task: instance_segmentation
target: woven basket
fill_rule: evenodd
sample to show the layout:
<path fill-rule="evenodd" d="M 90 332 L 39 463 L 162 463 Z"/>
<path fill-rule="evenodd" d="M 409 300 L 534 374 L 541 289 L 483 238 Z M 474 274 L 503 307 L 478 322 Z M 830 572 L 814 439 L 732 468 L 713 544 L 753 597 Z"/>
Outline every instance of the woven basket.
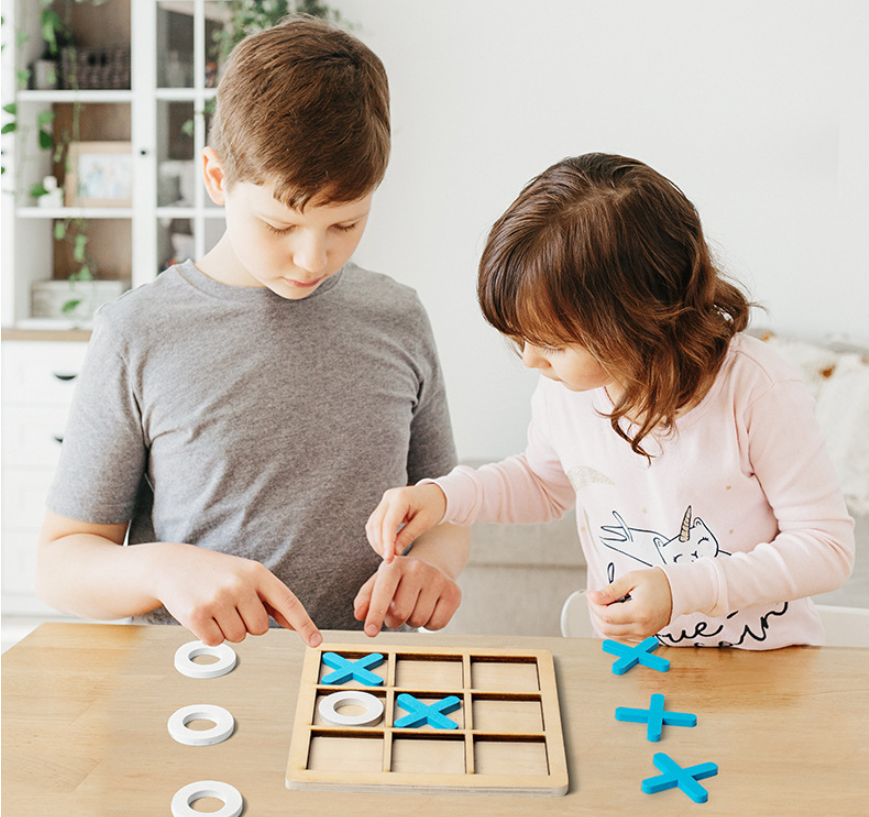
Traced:
<path fill-rule="evenodd" d="M 102 48 L 86 48 L 74 47 L 63 49 L 61 53 L 60 72 L 60 88 L 67 90 L 129 89 L 131 85 L 130 79 L 131 71 L 131 55 L 129 46 Z"/>

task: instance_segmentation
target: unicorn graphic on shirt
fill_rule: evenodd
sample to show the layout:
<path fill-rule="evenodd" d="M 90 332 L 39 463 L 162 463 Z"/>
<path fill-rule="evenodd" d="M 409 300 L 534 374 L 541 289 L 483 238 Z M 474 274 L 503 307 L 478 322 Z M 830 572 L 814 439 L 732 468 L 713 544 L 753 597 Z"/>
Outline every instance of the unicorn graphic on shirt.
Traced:
<path fill-rule="evenodd" d="M 718 540 L 705 522 L 699 517 L 693 517 L 690 504 L 684 514 L 678 534 L 671 537 L 652 530 L 630 527 L 616 511 L 612 512 L 617 524 L 600 526 L 605 535 L 600 541 L 607 547 L 649 567 L 677 564 L 731 555 L 720 548 Z M 765 641 L 768 630 L 775 618 L 785 615 L 789 607 L 789 602 L 783 602 L 771 609 L 761 611 L 756 608 L 741 612 L 735 611 L 726 616 L 730 631 L 728 637 L 724 637 L 725 625 L 713 620 L 700 619 L 693 624 L 691 629 L 658 633 L 658 637 L 663 643 L 676 644 L 687 640 L 698 646 L 712 642 L 715 646 L 739 646 L 748 641 Z M 610 561 L 607 572 L 610 583 L 615 579 L 616 565 Z"/>
<path fill-rule="evenodd" d="M 683 517 L 679 533 L 675 536 L 671 537 L 656 531 L 630 527 L 616 511 L 612 513 L 618 525 L 602 526 L 602 531 L 609 535 L 600 537 L 604 545 L 642 563 L 649 567 L 682 563 L 686 561 L 695 561 L 701 558 L 714 558 L 725 551 L 720 550 L 718 540 L 703 520 L 699 517 L 692 517 L 692 506 L 689 505 Z"/>

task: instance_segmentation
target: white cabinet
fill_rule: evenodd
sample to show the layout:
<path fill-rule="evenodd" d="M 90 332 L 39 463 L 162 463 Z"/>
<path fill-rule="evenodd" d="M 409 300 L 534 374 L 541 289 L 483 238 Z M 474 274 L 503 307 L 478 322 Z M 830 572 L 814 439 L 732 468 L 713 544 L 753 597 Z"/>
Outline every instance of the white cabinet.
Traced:
<path fill-rule="evenodd" d="M 0 535 L 2 550 L 2 614 L 31 615 L 48 612 L 48 608 L 37 599 L 33 590 L 37 539 L 45 508 L 45 501 L 60 452 L 68 410 L 87 346 L 84 342 L 36 341 L 4 341 L 2 345 L 2 486 L 2 531 Z"/>
<path fill-rule="evenodd" d="M 228 12 L 221 0 L 109 0 L 99 5 L 73 0 L 55 0 L 55 8 L 69 7 L 79 67 L 70 81 L 59 63 L 53 74 L 61 88 L 33 87 L 35 75 L 46 85 L 46 72 L 35 68 L 45 51 L 40 22 L 41 5 L 29 0 L 3 0 L 4 32 L 3 71 L 4 125 L 14 120 L 15 130 L 3 135 L 4 190 L 14 193 L 3 197 L 2 327 L 61 328 L 71 325 L 68 318 L 34 320 L 31 298 L 33 284 L 51 279 L 64 280 L 86 263 L 95 269 L 96 277 L 139 285 L 154 279 L 171 261 L 202 256 L 223 233 L 223 210 L 211 204 L 199 179 L 198 157 L 205 143 L 208 114 L 218 73 L 214 34 L 223 24 Z M 49 175 L 57 177 L 65 194 L 60 202 L 31 195 L 33 186 Z M 128 76 L 122 68 L 99 74 L 81 65 L 128 59 Z M 88 259 L 75 258 L 76 233 L 84 229 Z M 39 146 L 39 130 L 45 131 L 60 151 Z M 32 71 L 28 87 L 19 87 L 23 71 Z M 128 82 L 129 88 L 105 87 Z"/>
<path fill-rule="evenodd" d="M 69 9 L 77 55 L 75 79 L 49 88 L 51 77 L 40 68 L 39 87 L 18 81 L 45 54 L 40 15 L 46 3 L 33 0 L 2 0 L 3 28 L 3 177 L 0 305 L 2 309 L 2 603 L 3 615 L 38 615 L 48 611 L 33 595 L 36 541 L 59 452 L 71 397 L 87 344 L 87 323 L 80 320 L 34 318 L 31 297 L 34 284 L 52 279 L 66 286 L 65 279 L 79 264 L 68 242 L 56 240 L 58 230 L 70 236 L 81 218 L 86 224 L 87 246 L 99 279 L 129 281 L 133 287 L 152 281 L 172 260 L 201 257 L 223 233 L 223 211 L 206 199 L 197 161 L 206 138 L 208 108 L 220 68 L 214 60 L 214 32 L 224 25 L 228 7 L 219 0 L 110 0 L 96 5 L 86 0 L 54 0 L 53 8 L 64 14 Z M 95 143 L 109 142 L 114 172 L 129 173 L 130 189 L 81 184 L 82 177 L 98 173 Z M 61 201 L 31 197 L 32 185 L 53 174 L 67 188 Z M 67 146 L 58 157 L 38 143 L 40 128 L 50 134 L 53 144 Z M 109 71 L 96 70 L 107 60 L 114 61 Z M 79 182 L 71 195 L 73 174 Z"/>

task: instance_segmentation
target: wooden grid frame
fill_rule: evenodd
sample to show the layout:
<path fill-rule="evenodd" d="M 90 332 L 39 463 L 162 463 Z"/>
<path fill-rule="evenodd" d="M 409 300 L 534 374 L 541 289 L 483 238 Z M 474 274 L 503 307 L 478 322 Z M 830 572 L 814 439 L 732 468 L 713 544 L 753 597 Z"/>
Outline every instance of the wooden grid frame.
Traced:
<path fill-rule="evenodd" d="M 325 644 L 306 650 L 286 777 L 289 789 L 561 796 L 568 791 L 568 778 L 553 659 L 550 651 L 497 649 L 379 646 L 367 649 L 359 645 Z M 367 727 L 335 727 L 323 723 L 317 710 L 319 699 L 337 690 L 361 689 L 380 697 L 384 704 L 384 717 L 378 725 Z M 460 728 L 442 731 L 429 726 L 399 730 L 392 724 L 403 712 L 395 700 L 404 691 L 426 702 L 455 694 L 463 701 L 460 709 L 450 715 Z M 352 681 L 338 686 L 321 684 L 321 678 L 332 670 L 321 661 L 323 652 L 334 652 L 353 661 L 376 651 L 386 660 L 374 671 L 385 679 L 382 686 L 370 687 Z"/>

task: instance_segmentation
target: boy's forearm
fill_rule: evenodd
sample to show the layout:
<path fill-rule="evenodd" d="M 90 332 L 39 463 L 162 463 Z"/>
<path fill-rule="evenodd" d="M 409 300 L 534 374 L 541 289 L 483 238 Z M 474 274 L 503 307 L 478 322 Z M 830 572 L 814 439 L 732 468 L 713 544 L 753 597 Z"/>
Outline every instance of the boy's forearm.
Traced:
<path fill-rule="evenodd" d="M 468 561 L 470 550 L 470 532 L 468 528 L 447 524 L 442 524 L 431 529 L 417 538 L 414 542 L 408 556 L 421 559 L 439 568 L 452 579 L 456 580 Z"/>
<path fill-rule="evenodd" d="M 160 551 L 172 546 L 165 542 L 125 547 L 97 535 L 78 533 L 49 542 L 41 542 L 39 548 L 36 584 L 37 593 L 42 600 L 59 611 L 100 620 L 111 620 L 145 613 L 159 606 L 160 602 L 155 593 L 156 573 L 154 566 L 160 562 Z"/>

